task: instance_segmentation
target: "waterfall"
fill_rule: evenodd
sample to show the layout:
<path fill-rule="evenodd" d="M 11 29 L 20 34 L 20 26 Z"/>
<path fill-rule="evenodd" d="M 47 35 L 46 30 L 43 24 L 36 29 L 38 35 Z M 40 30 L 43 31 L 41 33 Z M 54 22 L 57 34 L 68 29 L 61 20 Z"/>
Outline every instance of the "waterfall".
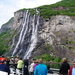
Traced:
<path fill-rule="evenodd" d="M 18 41 L 13 51 L 12 56 L 14 55 L 18 55 L 22 56 L 25 60 L 25 58 L 29 58 L 30 57 L 32 52 L 36 46 L 37 42 L 37 33 L 39 22 L 39 18 L 38 13 L 39 13 L 36 9 L 36 14 L 33 15 L 35 16 L 30 16 L 30 13 L 27 11 L 29 10 L 27 10 L 24 15 L 23 21 L 22 24 L 22 28 L 20 32 Z M 21 55 L 21 54 L 22 54 L 23 55 Z"/>
<path fill-rule="evenodd" d="M 29 28 L 28 24 L 29 26 L 28 22 L 29 24 L 29 18 L 30 14 L 28 14 L 27 21 L 26 20 L 25 30 L 24 30 L 22 38 L 20 44 L 21 48 L 17 54 L 18 56 L 23 50 L 23 43 L 25 38 L 28 31 L 28 26 Z"/>
<path fill-rule="evenodd" d="M 26 23 L 27 19 L 26 21 L 28 14 L 27 16 L 28 12 L 28 9 L 25 15 L 26 15 L 26 16 L 25 20 L 23 24 L 22 30 L 21 30 L 18 42 L 14 50 L 12 55 L 15 55 L 16 51 L 17 53 L 18 47 L 22 39 L 22 37 L 25 25 L 26 25 Z"/>
<path fill-rule="evenodd" d="M 39 24 L 39 15 L 37 19 L 37 24 L 35 26 L 35 14 L 34 16 L 34 20 L 33 23 L 34 21 L 33 26 L 32 32 L 31 43 L 29 49 L 27 50 L 25 54 L 24 59 L 27 58 L 29 58 L 31 55 L 31 53 L 35 47 L 37 43 L 37 29 L 39 28 L 37 28 Z"/>

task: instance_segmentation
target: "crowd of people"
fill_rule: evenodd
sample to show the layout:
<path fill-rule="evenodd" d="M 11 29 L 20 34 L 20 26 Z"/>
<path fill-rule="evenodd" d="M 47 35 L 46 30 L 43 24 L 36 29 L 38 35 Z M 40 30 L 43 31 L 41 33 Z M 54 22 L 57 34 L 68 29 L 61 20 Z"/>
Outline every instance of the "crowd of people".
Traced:
<path fill-rule="evenodd" d="M 16 72 L 16 69 L 19 69 L 22 72 L 23 72 L 22 75 L 42 75 L 43 74 L 43 75 L 47 75 L 48 72 L 47 66 L 42 63 L 42 59 L 38 59 L 38 60 L 31 60 L 31 61 L 29 59 L 24 59 L 24 60 L 22 58 L 20 58 L 17 56 L 16 57 L 11 56 L 10 58 L 5 58 L 4 56 L 0 57 L 0 71 L 7 72 L 8 73 L 8 75 L 10 75 L 10 67 L 14 68 Z M 38 68 L 40 68 L 38 69 Z M 38 71 L 37 70 L 38 70 Z M 40 71 L 40 72 L 39 72 Z"/>
<path fill-rule="evenodd" d="M 13 56 L 9 58 L 5 58 L 3 55 L 1 58 L 0 56 L 0 71 L 7 72 L 8 74 L 9 75 L 10 75 L 10 67 L 13 67 L 15 70 L 16 72 L 16 69 L 20 69 L 18 70 L 23 71 L 23 74 L 21 75 L 47 75 L 48 73 L 52 73 L 52 74 L 54 73 L 50 70 L 50 66 L 48 66 L 44 64 L 43 65 L 43 60 L 41 59 L 35 59 L 37 60 L 33 59 L 33 60 L 28 59 L 24 59 L 24 61 L 21 57 L 20 59 L 19 56 L 13 57 Z M 73 66 L 70 67 L 69 63 L 68 63 L 66 58 L 63 58 L 62 61 L 62 63 L 59 70 L 59 74 L 57 75 L 75 75 L 75 62 L 73 62 Z"/>

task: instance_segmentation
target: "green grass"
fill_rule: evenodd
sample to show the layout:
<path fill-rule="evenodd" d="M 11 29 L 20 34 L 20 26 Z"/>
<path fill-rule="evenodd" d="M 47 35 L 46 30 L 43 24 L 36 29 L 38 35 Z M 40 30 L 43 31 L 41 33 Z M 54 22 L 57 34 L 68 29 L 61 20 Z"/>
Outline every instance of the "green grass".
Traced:
<path fill-rule="evenodd" d="M 39 58 L 43 59 L 43 61 L 50 61 L 57 62 L 61 62 L 61 58 L 59 57 L 55 57 L 47 54 L 43 54 L 41 55 L 33 57 L 36 59 L 40 59 Z"/>

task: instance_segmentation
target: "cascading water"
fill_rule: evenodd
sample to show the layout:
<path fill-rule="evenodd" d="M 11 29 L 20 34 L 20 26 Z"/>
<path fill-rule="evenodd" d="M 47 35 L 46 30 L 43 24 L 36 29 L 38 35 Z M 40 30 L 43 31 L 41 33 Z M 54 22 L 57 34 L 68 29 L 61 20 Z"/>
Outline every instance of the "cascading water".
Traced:
<path fill-rule="evenodd" d="M 31 42 L 29 49 L 27 50 L 25 54 L 24 59 L 27 58 L 29 58 L 31 55 L 31 53 L 35 47 L 37 42 L 37 29 L 39 28 L 37 28 L 39 24 L 39 15 L 37 19 L 37 24 L 35 26 L 35 14 L 34 16 L 34 21 L 32 33 Z"/>
<path fill-rule="evenodd" d="M 36 14 L 34 16 L 30 16 L 30 13 L 27 11 L 29 10 L 27 10 L 24 15 L 23 21 L 22 24 L 23 22 L 22 27 L 21 32 L 20 32 L 18 41 L 12 53 L 12 57 L 14 55 L 19 55 L 23 57 L 25 60 L 25 58 L 29 58 L 31 55 L 31 53 L 34 49 L 37 43 L 37 33 L 39 22 L 39 18 L 38 13 L 39 13 L 36 9 Z"/>
<path fill-rule="evenodd" d="M 17 53 L 18 47 L 19 46 L 22 39 L 24 28 L 26 24 L 28 11 L 27 9 L 26 16 L 24 17 L 26 17 L 24 22 L 23 25 L 19 38 L 18 42 L 14 50 L 12 55 L 15 55 L 16 51 Z"/>

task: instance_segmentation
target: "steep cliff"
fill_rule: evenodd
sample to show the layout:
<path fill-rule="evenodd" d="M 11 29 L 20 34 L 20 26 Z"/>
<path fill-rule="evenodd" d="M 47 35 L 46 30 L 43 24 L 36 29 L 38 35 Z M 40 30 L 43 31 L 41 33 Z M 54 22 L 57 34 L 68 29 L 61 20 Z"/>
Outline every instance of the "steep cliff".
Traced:
<path fill-rule="evenodd" d="M 14 18 L 10 19 L 9 22 L 8 22 L 2 26 L 0 31 L 1 33 L 0 32 L 0 37 L 3 38 L 4 34 L 5 35 L 6 35 L 8 34 L 3 32 L 9 32 L 10 36 L 9 34 L 8 37 L 4 38 L 5 40 L 6 38 L 5 42 L 5 44 L 2 38 L 1 43 L 2 42 L 2 40 L 4 45 L 6 44 L 10 47 L 5 50 L 9 49 L 7 50 L 10 50 L 4 55 L 20 55 L 22 57 L 26 57 L 27 59 L 27 55 L 29 57 L 34 57 L 36 56 L 45 54 L 50 55 L 56 57 L 61 57 L 59 58 L 66 57 L 71 61 L 75 60 L 75 45 L 74 47 L 75 43 L 75 17 L 73 16 L 62 15 L 63 12 L 63 14 L 68 14 L 67 10 L 68 11 L 72 10 L 68 7 L 64 7 L 59 5 L 58 7 L 54 7 L 53 5 L 52 10 L 50 6 L 51 11 L 50 9 L 49 12 L 45 11 L 44 10 L 48 10 L 48 8 L 50 7 L 46 6 L 47 9 L 41 7 L 38 8 L 39 11 L 38 11 L 35 9 L 33 9 L 35 12 L 32 16 L 29 8 L 29 10 L 21 10 L 14 13 Z M 43 16 L 43 11 L 44 11 L 45 15 L 45 19 Z M 74 12 L 72 13 L 69 12 L 69 15 L 74 14 Z M 58 13 L 54 13 L 59 11 L 56 10 L 59 10 L 60 12 Z M 64 11 L 61 13 L 60 9 L 61 10 Z M 6 46 L 3 46 L 4 47 L 6 48 Z M 59 1 L 58 5 L 60 3 Z M 72 8 L 74 9 L 73 6 Z M 50 12 L 55 12 L 53 13 Z M 11 38 L 12 40 L 9 39 Z M 69 2 L 68 0 L 67 2 Z M 2 48 L 1 46 L 0 48 Z M 46 12 L 48 13 L 45 13 Z M 54 15 L 56 16 L 53 16 Z M 6 42 L 7 41 L 9 42 Z"/>
<path fill-rule="evenodd" d="M 62 59 L 62 57 L 66 57 L 71 61 L 74 59 L 75 55 L 75 46 L 74 48 L 75 42 L 75 37 L 74 39 L 75 35 L 75 20 L 73 16 L 73 18 L 69 16 L 59 15 L 54 16 L 50 17 L 50 19 L 43 20 L 43 24 L 41 27 L 41 25 L 38 27 L 42 28 L 38 31 L 39 35 L 39 39 L 43 39 L 44 40 L 44 44 L 40 44 L 42 45 L 38 46 L 38 49 L 33 53 L 36 55 L 40 54 L 45 53 L 52 55 L 56 57 L 59 57 L 59 55 Z"/>
<path fill-rule="evenodd" d="M 31 54 L 32 57 L 35 56 L 42 54 L 47 54 L 51 55 L 55 57 L 59 57 L 60 55 L 61 59 L 63 57 L 67 57 L 70 61 L 74 59 L 75 53 L 74 55 L 75 51 L 75 45 L 74 47 L 75 43 L 75 37 L 74 39 L 75 35 L 75 22 L 74 17 L 67 16 L 63 15 L 55 15 L 57 16 L 53 16 L 48 19 L 45 19 L 44 21 L 44 19 L 40 17 L 38 29 L 38 41 L 36 46 L 32 52 L 32 56 Z M 25 11 L 21 12 L 23 11 L 19 12 L 17 12 L 15 13 L 13 26 L 11 28 L 13 27 L 14 31 L 15 29 L 18 30 L 18 33 L 15 37 L 15 46 L 18 41 L 19 35 L 20 30 L 21 32 L 22 23 L 24 12 Z M 26 38 L 24 41 L 26 42 Z M 10 24 L 11 26 L 11 21 Z"/>

